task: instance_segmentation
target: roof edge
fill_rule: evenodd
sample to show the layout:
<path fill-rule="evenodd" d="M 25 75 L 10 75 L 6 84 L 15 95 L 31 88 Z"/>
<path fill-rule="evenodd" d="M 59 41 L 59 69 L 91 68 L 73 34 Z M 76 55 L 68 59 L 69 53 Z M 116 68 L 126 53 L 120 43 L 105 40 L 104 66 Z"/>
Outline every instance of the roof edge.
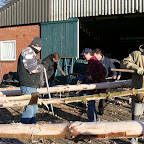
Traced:
<path fill-rule="evenodd" d="M 9 7 L 18 1 L 20 0 L 11 0 L 13 1 L 9 1 L 7 4 L 0 8 L 0 12 L 1 12 Z"/>

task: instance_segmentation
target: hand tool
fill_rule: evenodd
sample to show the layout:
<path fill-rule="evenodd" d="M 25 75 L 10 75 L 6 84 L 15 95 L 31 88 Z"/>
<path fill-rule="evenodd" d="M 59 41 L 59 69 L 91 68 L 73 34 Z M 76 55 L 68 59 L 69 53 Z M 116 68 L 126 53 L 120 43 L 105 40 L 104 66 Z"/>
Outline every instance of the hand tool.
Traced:
<path fill-rule="evenodd" d="M 44 67 L 44 71 L 46 82 L 47 90 L 49 97 L 50 100 L 51 98 L 51 94 L 50 93 L 48 81 L 46 69 Z M 50 103 L 52 112 L 53 116 L 54 114 L 53 105 L 51 104 Z"/>

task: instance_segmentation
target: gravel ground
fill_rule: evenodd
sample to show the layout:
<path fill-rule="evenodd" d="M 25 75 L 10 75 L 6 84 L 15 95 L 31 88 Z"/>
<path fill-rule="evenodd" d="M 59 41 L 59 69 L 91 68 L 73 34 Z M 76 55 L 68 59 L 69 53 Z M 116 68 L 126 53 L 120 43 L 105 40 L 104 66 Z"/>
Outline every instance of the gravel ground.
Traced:
<path fill-rule="evenodd" d="M 53 104 L 55 116 L 53 116 L 51 112 L 47 110 L 47 109 L 44 105 L 40 106 L 37 115 L 37 122 L 38 124 L 45 123 L 67 123 L 77 121 L 86 122 L 88 121 L 86 113 L 85 108 L 81 103 L 73 103 L 69 104 Z M 81 141 L 76 142 L 72 140 L 62 139 L 42 139 L 44 138 L 26 140 L 18 139 L 9 139 L 1 138 L 0 140 L 0 144 L 12 144 L 10 143 L 17 144 L 67 144 L 85 144 L 89 143 L 94 144 L 130 144 L 129 139 L 94 139 L 90 140 L 84 139 Z M 131 120 L 131 104 L 128 103 L 128 97 L 125 97 L 119 100 L 112 100 L 105 105 L 105 110 L 103 115 L 98 115 L 98 120 L 101 121 L 122 121 Z M 21 115 L 24 109 L 23 107 L 16 107 L 14 108 L 0 109 L 0 115 L 1 113 L 0 120 L 0 124 L 4 124 L 17 123 L 20 121 Z M 62 95 L 62 97 L 66 97 L 74 95 L 74 93 L 68 94 L 70 93 L 66 93 Z M 144 140 L 143 139 L 139 139 L 139 144 L 144 144 Z M 96 107 L 98 104 L 98 102 L 96 102 Z M 143 116 L 142 119 L 144 119 Z"/>

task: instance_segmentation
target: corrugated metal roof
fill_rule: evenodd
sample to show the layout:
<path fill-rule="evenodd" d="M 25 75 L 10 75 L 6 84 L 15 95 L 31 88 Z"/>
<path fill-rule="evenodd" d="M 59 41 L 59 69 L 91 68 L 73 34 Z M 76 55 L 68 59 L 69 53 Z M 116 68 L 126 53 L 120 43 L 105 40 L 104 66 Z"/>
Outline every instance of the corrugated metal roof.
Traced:
<path fill-rule="evenodd" d="M 109 15 L 126 14 L 138 12 L 140 13 L 144 12 L 144 0 L 13 0 L 10 2 L 5 6 L 1 8 L 0 9 L 0 26 L 9 26 L 16 25 L 31 24 L 44 22 L 53 21 L 60 21 L 70 19 L 68 18 L 81 17 L 95 16 L 104 15 Z"/>

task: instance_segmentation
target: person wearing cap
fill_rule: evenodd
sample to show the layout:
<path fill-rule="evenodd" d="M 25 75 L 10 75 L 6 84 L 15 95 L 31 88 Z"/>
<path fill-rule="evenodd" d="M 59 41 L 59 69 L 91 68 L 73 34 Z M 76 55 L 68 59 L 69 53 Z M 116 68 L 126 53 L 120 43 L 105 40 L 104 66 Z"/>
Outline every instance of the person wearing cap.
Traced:
<path fill-rule="evenodd" d="M 129 56 L 123 59 L 120 64 L 121 66 L 121 68 L 134 70 L 136 72 L 132 74 L 132 80 L 131 89 L 139 89 L 144 88 L 144 44 L 143 44 L 139 46 L 139 50 L 136 50 L 130 53 Z M 133 95 L 132 98 L 132 120 L 136 120 L 134 121 L 140 120 L 141 117 L 144 111 L 144 93 L 138 93 L 140 94 Z M 131 144 L 137 144 L 138 142 L 138 138 L 132 138 L 131 140 Z"/>
<path fill-rule="evenodd" d="M 89 76 L 85 78 L 85 82 L 88 83 L 97 83 L 104 82 L 106 81 L 105 77 L 107 72 L 106 69 L 101 62 L 102 61 L 97 60 L 92 54 L 92 50 L 90 48 L 86 48 L 82 51 L 81 55 L 84 56 L 82 57 L 88 61 L 88 65 L 87 65 L 85 70 L 88 75 Z M 90 100 L 92 101 L 88 101 L 88 106 L 87 115 L 90 122 L 97 121 L 97 113 L 95 105 L 95 100 Z M 97 90 L 95 89 L 93 90 L 89 90 L 87 91 L 87 95 L 96 94 L 102 93 L 105 92 L 105 89 L 100 89 L 102 90 L 97 89 Z"/>
<path fill-rule="evenodd" d="M 42 60 L 42 64 L 46 69 L 48 81 L 50 86 L 54 86 L 55 84 L 54 83 L 55 73 L 58 68 L 58 70 L 63 76 L 66 76 L 66 74 L 62 69 L 58 63 L 58 62 L 61 58 L 60 54 L 58 53 L 53 53 L 55 54 L 51 54 Z"/>
<path fill-rule="evenodd" d="M 30 94 L 34 92 L 37 92 L 37 87 L 38 89 L 41 82 L 41 78 L 43 73 L 43 66 L 40 62 L 40 61 L 37 56 L 37 55 L 41 50 L 42 45 L 41 40 L 41 38 L 37 37 L 35 37 L 32 41 L 30 45 L 25 49 L 23 50 L 19 56 L 18 61 L 17 70 L 18 78 L 20 85 L 20 87 L 22 94 Z M 21 123 L 28 124 L 36 123 L 36 114 L 38 110 L 38 105 L 34 104 L 35 105 L 28 105 L 26 106 L 21 118 Z"/>
<path fill-rule="evenodd" d="M 116 77 L 117 73 L 115 71 L 111 71 L 111 68 L 115 68 L 114 64 L 111 62 L 110 58 L 107 57 L 103 55 L 102 51 L 98 48 L 97 48 L 93 50 L 93 54 L 98 60 L 102 62 L 105 67 L 107 71 L 107 73 L 106 77 L 112 77 L 112 79 L 116 79 Z"/>
<path fill-rule="evenodd" d="M 114 64 L 111 62 L 110 58 L 107 57 L 103 55 L 100 49 L 98 48 L 97 48 L 93 50 L 93 54 L 98 60 L 102 62 L 102 63 L 105 67 L 107 71 L 107 73 L 106 78 L 111 77 L 114 81 L 117 77 L 115 76 L 117 76 L 117 72 L 113 71 L 111 71 L 111 68 L 115 68 Z M 104 103 L 106 99 L 102 99 L 99 101 L 98 108 L 98 114 L 103 115 L 104 111 Z"/>

